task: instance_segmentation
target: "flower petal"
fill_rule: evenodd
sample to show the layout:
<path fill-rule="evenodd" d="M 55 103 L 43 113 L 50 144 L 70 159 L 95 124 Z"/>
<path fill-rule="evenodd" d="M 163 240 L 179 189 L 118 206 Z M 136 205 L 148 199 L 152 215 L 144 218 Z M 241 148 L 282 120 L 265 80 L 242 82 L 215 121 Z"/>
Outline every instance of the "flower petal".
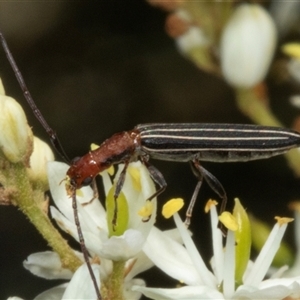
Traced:
<path fill-rule="evenodd" d="M 147 202 L 146 200 L 156 192 L 155 186 L 151 178 L 147 169 L 140 161 L 131 163 L 128 167 L 122 192 L 124 193 L 128 203 L 129 211 L 129 217 L 128 228 L 139 230 L 146 238 L 149 233 L 155 222 L 156 216 L 156 198 L 152 199 L 153 209 L 152 214 L 147 222 L 144 222 L 143 218 L 139 215 L 139 211 L 145 206 Z M 116 175 L 115 179 L 118 180 L 120 173 L 123 169 L 123 165 L 121 164 Z"/>
<path fill-rule="evenodd" d="M 47 279 L 68 279 L 72 278 L 73 274 L 69 269 L 64 269 L 62 266 L 61 261 L 58 254 L 50 251 L 40 252 L 29 255 L 27 259 L 23 262 L 23 266 L 33 274 Z"/>
<path fill-rule="evenodd" d="M 172 300 L 178 299 L 187 300 L 198 299 L 196 300 L 203 299 L 224 299 L 223 295 L 215 289 L 210 288 L 205 286 L 187 286 L 179 288 L 170 289 L 154 288 L 139 287 L 133 286 L 133 290 L 142 292 L 145 296 L 152 299 L 167 300 L 171 299 Z"/>
<path fill-rule="evenodd" d="M 205 264 L 201 256 L 197 250 L 196 247 L 185 226 L 178 214 L 177 212 L 173 217 L 177 227 L 181 234 L 184 244 L 189 255 L 192 261 L 192 263 L 195 267 L 203 283 L 204 284 L 212 288 L 214 288 L 215 287 L 217 283 L 214 276 L 213 275 L 208 269 Z"/>
<path fill-rule="evenodd" d="M 265 276 L 273 260 L 275 255 L 278 250 L 283 236 L 287 227 L 287 223 L 281 225 L 278 223 L 276 223 L 271 232 L 269 236 L 253 265 L 251 270 L 244 279 L 244 284 L 247 285 L 258 286 L 261 282 Z"/>
<path fill-rule="evenodd" d="M 124 299 L 137 300 L 141 298 L 142 294 L 141 292 L 132 290 L 133 285 L 134 286 L 145 287 L 146 285 L 144 280 L 136 278 L 137 279 L 134 279 L 124 283 L 124 291 L 123 293 Z"/>
<path fill-rule="evenodd" d="M 162 270 L 167 274 L 172 277 L 187 284 L 192 285 L 198 285 L 202 283 L 198 273 L 188 254 L 186 249 L 179 243 L 175 241 L 170 238 L 157 228 L 153 227 L 143 248 L 143 250 L 146 254 L 153 262 L 156 266 Z"/>
<path fill-rule="evenodd" d="M 243 285 L 238 288 L 233 297 L 235 299 L 270 299 L 274 300 L 278 299 L 283 299 L 290 296 L 294 299 L 299 298 L 300 294 L 300 277 L 295 278 L 285 279 L 284 278 L 280 279 L 274 279 L 266 280 L 260 283 L 259 287 L 257 288 L 253 286 L 247 286 Z"/>
<path fill-rule="evenodd" d="M 97 299 L 97 295 L 89 272 L 87 267 L 84 263 L 75 273 L 66 289 L 66 290 L 62 298 L 67 300 L 74 299 L 82 299 Z M 97 282 L 97 286 L 98 286 L 100 291 L 101 286 L 100 285 L 100 266 L 94 264 L 91 266 Z"/>
<path fill-rule="evenodd" d="M 61 300 L 64 293 L 68 284 L 69 283 L 65 283 L 47 290 L 40 294 L 36 297 L 35 296 L 34 300 Z"/>
<path fill-rule="evenodd" d="M 80 189 L 82 195 L 77 195 L 78 208 L 78 212 L 82 229 L 85 230 L 91 231 L 95 234 L 99 234 L 99 230 L 107 230 L 106 217 L 106 213 L 104 209 L 99 200 L 94 198 L 94 193 L 92 189 L 88 186 Z M 70 221 L 74 222 L 74 214 L 72 206 L 72 199 L 67 194 L 65 186 L 62 181 L 66 178 L 66 173 L 69 167 L 69 166 L 63 163 L 55 162 L 48 162 L 48 171 L 50 190 L 55 203 L 58 208 Z M 80 202 L 83 205 L 79 205 Z"/>
<path fill-rule="evenodd" d="M 75 240 L 79 241 L 77 228 L 75 224 L 62 215 L 55 207 L 51 206 L 50 207 L 51 214 L 53 219 L 55 219 L 60 228 L 75 238 Z M 95 254 L 96 253 L 98 254 L 100 248 L 102 244 L 107 238 L 106 234 L 100 233 L 97 235 L 90 231 L 87 231 L 82 228 L 82 231 L 87 249 Z"/>
<path fill-rule="evenodd" d="M 99 251 L 100 256 L 109 259 L 116 261 L 127 260 L 133 257 L 138 254 L 141 250 L 145 241 L 144 236 L 137 230 L 129 229 L 121 236 L 113 236 L 104 243 Z"/>
<path fill-rule="evenodd" d="M 129 271 L 126 275 L 126 280 L 129 280 L 133 278 L 138 274 L 143 272 L 149 269 L 154 266 L 154 264 L 143 251 L 140 251 L 136 257 L 127 261 L 126 264 L 125 268 L 127 268 L 130 270 Z"/>

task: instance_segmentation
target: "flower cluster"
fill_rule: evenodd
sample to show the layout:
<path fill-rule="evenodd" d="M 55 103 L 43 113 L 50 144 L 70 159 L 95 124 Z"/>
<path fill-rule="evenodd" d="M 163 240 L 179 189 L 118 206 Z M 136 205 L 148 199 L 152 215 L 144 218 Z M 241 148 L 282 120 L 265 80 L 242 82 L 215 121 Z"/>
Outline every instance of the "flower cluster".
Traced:
<path fill-rule="evenodd" d="M 118 264 L 122 266 L 121 279 L 122 293 L 126 299 L 139 299 L 140 293 L 131 291 L 131 285 L 145 286 L 144 280 L 133 278 L 138 274 L 153 265 L 145 255 L 143 249 L 149 235 L 153 236 L 154 225 L 156 213 L 156 200 L 152 200 L 152 207 L 148 222 L 143 222 L 143 216 L 141 212 L 147 204 L 147 195 L 154 193 L 154 185 L 149 176 L 146 169 L 141 162 L 130 164 L 122 192 L 126 205 L 119 205 L 119 213 L 122 218 L 127 220 L 122 233 L 111 234 L 108 222 L 108 213 L 104 208 L 99 200 L 94 197 L 94 190 L 90 187 L 84 187 L 77 191 L 78 211 L 81 229 L 85 240 L 85 244 L 90 255 L 93 268 L 104 298 L 107 289 L 111 289 L 110 282 L 111 277 L 116 271 Z M 70 284 L 57 287 L 45 292 L 44 299 L 54 295 L 63 299 L 77 298 L 88 299 L 96 299 L 95 290 L 85 265 L 79 268 L 74 274 L 63 266 L 59 257 L 56 252 L 48 252 L 32 254 L 24 263 L 24 267 L 36 275 L 49 279 L 71 279 Z M 74 219 L 72 203 L 65 187 L 61 182 L 65 177 L 68 169 L 68 165 L 58 162 L 48 163 L 48 171 L 50 190 L 56 206 L 50 206 L 51 216 L 64 231 L 71 235 L 78 241 L 78 234 Z M 106 194 L 110 194 L 114 187 L 107 172 L 102 172 L 102 177 Z M 83 261 L 82 255 L 77 253 L 78 257 Z M 117 220 L 122 224 L 124 220 Z M 120 172 L 115 175 L 117 179 Z"/>
<path fill-rule="evenodd" d="M 214 200 L 208 203 L 211 219 L 211 223 L 213 247 L 213 258 L 211 262 L 211 270 L 209 270 L 198 251 L 183 223 L 177 213 L 174 214 L 174 220 L 183 240 L 185 248 L 178 244 L 173 246 L 172 252 L 175 254 L 169 256 L 168 260 L 162 268 L 166 272 L 170 275 L 186 285 L 182 287 L 174 289 L 151 288 L 145 287 L 134 287 L 134 290 L 140 291 L 148 297 L 152 299 L 283 299 L 287 297 L 298 298 L 300 294 L 300 276 L 289 278 L 279 278 L 280 271 L 270 279 L 264 280 L 275 254 L 279 247 L 282 238 L 288 223 L 292 219 L 282 218 L 277 218 L 277 222 L 256 259 L 255 262 L 249 260 L 251 237 L 248 216 L 237 199 L 233 214 L 226 213 L 218 218 Z M 223 251 L 222 234 L 218 226 L 219 218 L 228 229 L 226 240 L 225 252 Z M 180 250 L 181 248 L 180 257 L 176 255 Z M 177 266 L 184 261 L 180 267 Z"/>
<path fill-rule="evenodd" d="M 34 136 L 21 107 L 15 100 L 7 96 L 0 81 L 0 166 L 0 204 L 17 206 L 27 217 L 42 235 L 53 250 L 31 254 L 22 265 L 34 275 L 50 280 L 63 278 L 66 282 L 36 296 L 35 300 L 48 299 L 98 299 L 100 294 L 102 299 L 138 299 L 143 295 L 153 299 L 273 299 L 300 298 L 300 287 L 299 252 L 295 264 L 290 270 L 285 266 L 281 266 L 270 274 L 271 264 L 279 248 L 288 223 L 293 220 L 286 218 L 277 218 L 275 224 L 254 261 L 250 258 L 252 239 L 250 223 L 246 212 L 237 199 L 232 213 L 226 212 L 218 216 L 215 201 L 209 201 L 206 208 L 211 220 L 212 259 L 207 263 L 198 251 L 189 232 L 176 211 L 184 205 L 182 200 L 174 199 L 166 204 L 163 211 L 165 217 L 173 216 L 176 228 L 165 232 L 155 226 L 157 211 L 156 199 L 148 200 L 157 190 L 145 165 L 140 162 L 131 162 L 127 167 L 124 184 L 118 199 L 114 198 L 116 183 L 124 167 L 121 163 L 115 176 L 108 171 L 101 173 L 106 198 L 104 206 L 99 200 L 94 189 L 89 186 L 76 190 L 76 197 L 71 198 L 66 187 L 66 176 L 68 165 L 54 161 L 54 156 L 48 145 Z M 219 4 L 202 1 L 154 1 L 147 1 L 170 12 L 166 24 L 166 31 L 173 37 L 180 52 L 194 62 L 199 68 L 223 77 L 236 92 L 239 107 L 256 122 L 265 125 L 279 125 L 266 104 L 267 100 L 263 82 L 271 65 L 277 41 L 277 31 L 274 21 L 266 9 L 256 4 L 233 5 L 233 1 L 215 1 Z M 153 267 L 157 267 L 172 278 L 181 283 L 181 287 L 175 288 L 148 287 L 138 274 Z M 295 80 L 299 80 L 299 49 L 289 45 L 283 50 L 293 57 L 288 64 L 288 70 Z M 72 249 L 53 224 L 53 219 L 61 230 L 80 243 L 85 242 L 81 252 Z M 45 193 L 49 188 L 55 205 L 50 205 Z M 220 221 L 227 230 L 226 238 L 219 227 Z M 296 229 L 299 230 L 299 214 L 296 213 Z M 207 18 L 211 15 L 219 17 L 215 19 Z M 298 248 L 300 243 L 298 235 L 296 239 Z M 16 300 L 21 298 L 11 297 Z"/>
<path fill-rule="evenodd" d="M 270 15 L 262 6 L 255 4 L 241 4 L 236 7 L 229 1 L 213 5 L 205 2 L 199 3 L 180 1 L 170 1 L 171 5 L 165 4 L 165 2 L 149 1 L 152 4 L 160 7 L 170 12 L 166 21 L 166 30 L 169 35 L 174 38 L 179 49 L 183 53 L 193 61 L 199 67 L 207 71 L 222 74 L 225 80 L 233 86 L 240 88 L 249 88 L 254 86 L 263 81 L 266 75 L 272 60 L 276 46 L 277 34 L 275 23 Z M 206 17 L 210 15 L 218 16 L 217 19 Z"/>

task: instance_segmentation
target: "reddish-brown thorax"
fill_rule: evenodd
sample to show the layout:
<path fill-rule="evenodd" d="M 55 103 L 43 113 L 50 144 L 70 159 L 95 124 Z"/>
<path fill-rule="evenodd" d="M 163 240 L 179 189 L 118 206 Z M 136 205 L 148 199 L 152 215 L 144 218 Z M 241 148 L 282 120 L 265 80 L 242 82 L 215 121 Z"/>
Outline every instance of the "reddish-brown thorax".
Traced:
<path fill-rule="evenodd" d="M 101 172 L 110 167 L 111 165 L 129 161 L 136 159 L 135 153 L 140 143 L 139 131 L 134 130 L 126 132 L 122 132 L 115 134 L 110 138 L 106 140 L 95 150 L 89 152 L 85 155 L 79 158 L 74 159 L 67 173 L 70 180 L 71 185 L 77 189 L 84 185 L 90 184 L 93 178 Z"/>

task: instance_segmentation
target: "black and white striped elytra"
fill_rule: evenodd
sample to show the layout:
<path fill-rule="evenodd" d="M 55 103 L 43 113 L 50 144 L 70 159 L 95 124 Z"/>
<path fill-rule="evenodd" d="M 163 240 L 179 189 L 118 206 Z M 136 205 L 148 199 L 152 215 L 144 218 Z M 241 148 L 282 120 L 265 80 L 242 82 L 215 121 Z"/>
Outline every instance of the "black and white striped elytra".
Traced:
<path fill-rule="evenodd" d="M 293 148 L 300 146 L 300 133 L 287 129 L 276 127 L 242 124 L 224 124 L 202 123 L 154 123 L 152 124 L 142 124 L 135 127 L 140 133 L 141 141 L 141 150 L 147 154 L 152 158 L 156 159 L 185 162 L 197 159 L 201 161 L 224 162 L 245 161 L 268 158 L 277 155 L 281 154 Z"/>

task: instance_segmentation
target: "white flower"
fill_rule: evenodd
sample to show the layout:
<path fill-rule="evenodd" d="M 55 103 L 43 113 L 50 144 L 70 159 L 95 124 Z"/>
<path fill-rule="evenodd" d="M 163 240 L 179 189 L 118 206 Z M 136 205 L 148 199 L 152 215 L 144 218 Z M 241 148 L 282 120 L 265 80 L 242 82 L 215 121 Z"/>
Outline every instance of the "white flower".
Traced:
<path fill-rule="evenodd" d="M 109 231 L 106 212 L 99 200 L 94 198 L 93 190 L 89 187 L 83 187 L 77 195 L 79 218 L 87 249 L 91 252 L 92 256 L 96 255 L 102 258 L 111 259 L 117 261 L 130 259 L 140 252 L 155 221 L 156 211 L 156 199 L 152 200 L 153 210 L 148 222 L 144 222 L 143 217 L 139 215 L 139 212 L 147 203 L 146 199 L 150 196 L 155 193 L 155 188 L 153 183 L 149 176 L 148 171 L 140 162 L 133 163 L 128 167 L 125 182 L 122 190 L 128 203 L 128 222 L 127 227 L 123 234 L 119 236 L 109 236 Z M 74 223 L 74 214 L 70 197 L 67 193 L 65 187 L 61 182 L 64 179 L 68 166 L 64 164 L 56 162 L 48 163 L 48 170 L 50 189 L 56 205 L 59 210 L 54 207 L 50 207 L 52 217 L 56 220 L 59 226 L 74 237 L 78 242 L 78 236 L 77 229 Z M 106 194 L 108 194 L 112 186 L 107 172 L 103 172 L 102 176 L 104 182 Z M 120 165 L 118 174 L 115 175 L 117 179 L 124 165 Z M 135 179 L 132 173 L 138 171 L 139 178 Z M 136 179 L 141 186 L 133 188 Z"/>
<path fill-rule="evenodd" d="M 65 279 L 72 279 L 73 274 L 70 270 L 63 268 L 58 254 L 54 252 L 50 251 L 45 251 L 47 252 L 42 252 L 36 253 L 29 255 L 25 261 L 23 262 L 23 266 L 33 274 L 47 279 L 58 279 L 56 278 Z"/>
<path fill-rule="evenodd" d="M 45 190 L 48 190 L 47 161 L 53 161 L 54 159 L 54 155 L 49 145 L 38 138 L 34 136 L 33 139 L 33 151 L 30 157 L 30 168 L 27 168 L 27 172 L 30 179 L 32 181 L 39 184 L 44 187 Z"/>
<path fill-rule="evenodd" d="M 29 158 L 31 154 L 32 150 L 33 135 L 31 130 L 29 126 L 24 112 L 22 108 L 19 103 L 12 98 L 5 95 L 4 92 L 4 88 L 1 81 L 0 83 L 0 112 L 1 110 L 0 119 L 0 148 L 5 157 L 12 163 L 16 163 L 21 161 L 28 165 Z"/>
<path fill-rule="evenodd" d="M 236 87 L 240 87 L 249 88 L 261 82 L 265 77 L 274 54 L 276 43 L 276 29 L 273 21 L 268 12 L 259 5 L 251 4 L 241 4 L 234 12 L 226 26 L 222 34 L 220 50 L 221 66 L 224 77 L 229 83 Z"/>
<path fill-rule="evenodd" d="M 84 264 L 76 271 L 69 284 L 63 284 L 50 289 L 38 295 L 34 300 L 58 300 L 63 299 L 61 300 L 76 299 L 98 299 L 93 285 L 86 265 Z M 93 272 L 97 281 L 97 285 L 100 286 L 99 266 L 93 264 L 92 267 Z"/>
<path fill-rule="evenodd" d="M 273 229 L 269 237 L 259 255 L 254 263 L 249 261 L 247 269 L 244 271 L 243 282 L 236 289 L 235 272 L 239 266 L 236 266 L 237 258 L 235 252 L 237 248 L 234 231 L 228 230 L 226 241 L 226 249 L 224 253 L 222 243 L 222 236 L 221 232 L 218 228 L 218 219 L 216 210 L 213 205 L 210 210 L 212 227 L 212 234 L 214 257 L 212 264 L 213 271 L 209 270 L 197 250 L 183 223 L 177 213 L 173 216 L 186 248 L 184 248 L 177 244 L 173 243 L 163 249 L 168 249 L 168 256 L 166 262 L 160 261 L 159 267 L 165 272 L 174 278 L 186 284 L 187 286 L 174 289 L 163 289 L 157 288 L 135 287 L 133 289 L 141 292 L 148 297 L 161 300 L 166 299 L 283 299 L 289 296 L 294 297 L 299 297 L 300 293 L 300 277 L 292 278 L 273 279 L 263 280 L 281 241 L 283 235 L 287 226 L 287 221 L 280 219 Z M 162 249 L 159 254 L 164 257 Z"/>
<path fill-rule="evenodd" d="M 149 203 L 145 200 L 155 192 L 154 184 L 150 178 L 148 170 L 139 162 L 129 164 L 125 181 L 122 191 L 126 198 L 128 206 L 128 222 L 123 234 L 116 236 L 110 234 L 107 213 L 98 199 L 94 199 L 93 190 L 89 187 L 83 187 L 77 192 L 78 212 L 85 243 L 92 260 L 100 260 L 100 265 L 93 263 L 93 267 L 97 273 L 96 278 L 100 280 L 101 286 L 113 271 L 114 261 L 126 261 L 123 281 L 123 294 L 126 299 L 140 299 L 141 293 L 137 291 L 133 291 L 132 286 L 145 286 L 144 280 L 134 278 L 137 274 L 150 268 L 154 265 L 145 254 L 143 250 L 146 243 L 156 243 L 155 239 L 158 232 L 167 238 L 178 239 L 174 231 L 163 234 L 153 227 L 156 215 L 156 199 L 151 200 L 153 208 L 146 221 L 143 208 L 148 207 Z M 49 279 L 72 279 L 69 284 L 53 288 L 38 296 L 35 300 L 48 299 L 54 295 L 58 295 L 56 299 L 66 299 L 67 295 L 71 299 L 80 299 L 80 290 L 90 294 L 95 292 L 90 276 L 86 276 L 83 271 L 77 270 L 74 275 L 68 270 L 64 269 L 57 254 L 53 252 L 34 253 L 24 262 L 24 266 L 34 274 Z M 74 223 L 74 213 L 72 207 L 72 201 L 66 192 L 65 185 L 61 182 L 65 177 L 68 166 L 62 163 L 50 162 L 48 166 L 49 183 L 52 196 L 58 209 L 51 207 L 51 214 L 61 228 L 78 240 L 77 228 Z M 112 184 L 108 172 L 102 172 L 102 177 L 106 194 L 111 193 Z M 78 285 L 77 280 L 79 276 L 84 282 L 80 289 L 79 294 L 75 294 L 74 290 Z M 120 164 L 119 174 L 123 168 Z M 78 255 L 83 261 L 82 254 Z M 120 210 L 118 213 L 123 214 Z M 97 297 L 89 297 L 95 299 Z"/>

